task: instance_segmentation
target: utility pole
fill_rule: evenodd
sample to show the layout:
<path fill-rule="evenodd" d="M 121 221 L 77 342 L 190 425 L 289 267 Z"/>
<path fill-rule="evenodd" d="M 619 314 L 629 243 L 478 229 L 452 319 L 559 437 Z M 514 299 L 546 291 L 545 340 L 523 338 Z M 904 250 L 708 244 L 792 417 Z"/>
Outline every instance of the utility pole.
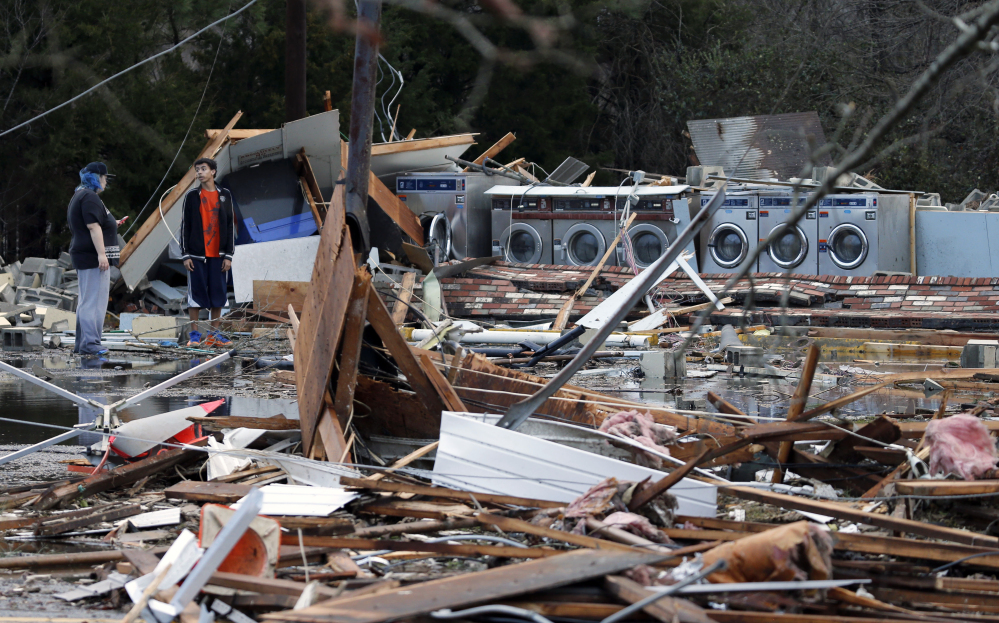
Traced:
<path fill-rule="evenodd" d="M 381 0 L 360 0 L 358 10 L 349 136 L 348 168 L 346 180 L 346 198 L 348 219 L 353 220 L 361 240 L 354 240 L 354 244 L 366 255 L 370 247 L 370 233 L 366 209 L 370 166 L 378 51 L 377 39 L 380 26 Z"/>
<path fill-rule="evenodd" d="M 286 121 L 290 122 L 307 116 L 306 107 L 306 0 L 286 0 L 286 47 L 285 80 Z"/>

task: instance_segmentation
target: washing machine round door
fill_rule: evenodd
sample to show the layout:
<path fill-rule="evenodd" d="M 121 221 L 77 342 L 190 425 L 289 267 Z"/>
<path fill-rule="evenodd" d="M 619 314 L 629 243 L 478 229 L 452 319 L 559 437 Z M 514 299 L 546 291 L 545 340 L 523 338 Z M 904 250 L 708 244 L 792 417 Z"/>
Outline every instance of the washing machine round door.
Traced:
<path fill-rule="evenodd" d="M 431 215 L 425 215 L 420 219 L 424 229 L 424 237 L 431 249 L 435 246 L 440 249 L 440 261 L 446 261 L 450 259 L 452 248 L 452 238 L 450 225 L 444 213 L 439 213 Z"/>
<path fill-rule="evenodd" d="M 847 270 L 858 268 L 865 260 L 869 250 L 869 243 L 867 237 L 861 228 L 851 223 L 846 223 L 836 226 L 829 234 L 827 240 L 827 247 L 830 258 L 837 267 Z"/>
<path fill-rule="evenodd" d="M 749 241 L 744 231 L 734 223 L 723 223 L 712 231 L 708 245 L 711 257 L 718 266 L 728 269 L 737 267 L 746 257 L 749 251 Z"/>
<path fill-rule="evenodd" d="M 516 223 L 505 230 L 501 238 L 501 242 L 504 246 L 506 259 L 512 263 L 535 264 L 539 263 L 543 252 L 543 241 L 535 228 L 527 224 L 521 223 Z"/>
<path fill-rule="evenodd" d="M 606 242 L 602 233 L 593 225 L 586 223 L 577 223 L 569 228 L 562 238 L 563 249 L 570 264 L 578 266 L 592 266 L 597 264 L 606 252 Z"/>
<path fill-rule="evenodd" d="M 769 245 L 768 252 L 773 261 L 782 268 L 788 269 L 796 267 L 803 262 L 808 252 L 808 239 L 802 230 L 796 226 L 791 226 Z M 782 226 L 778 225 L 770 233 L 771 235 Z"/>
<path fill-rule="evenodd" d="M 635 263 L 639 268 L 646 268 L 660 258 L 668 248 L 670 243 L 662 229 L 650 224 L 645 223 L 632 227 L 628 232 L 631 240 Z"/>

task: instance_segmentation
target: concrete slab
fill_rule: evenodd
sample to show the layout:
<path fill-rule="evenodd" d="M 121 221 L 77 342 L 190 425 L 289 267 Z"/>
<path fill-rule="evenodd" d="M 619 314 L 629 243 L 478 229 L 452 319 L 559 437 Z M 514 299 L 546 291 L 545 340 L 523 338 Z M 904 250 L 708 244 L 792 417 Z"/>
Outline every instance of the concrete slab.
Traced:
<path fill-rule="evenodd" d="M 176 340 L 179 335 L 182 318 L 170 316 L 141 315 L 132 319 L 131 324 L 131 331 L 133 335 L 142 340 L 161 339 L 169 339 Z"/>
<path fill-rule="evenodd" d="M 237 246 L 234 255 L 232 269 L 236 303 L 249 302 L 253 300 L 253 280 L 311 282 L 313 267 L 319 244 L 320 236 L 310 236 L 303 238 L 282 240 Z"/>
<path fill-rule="evenodd" d="M 76 314 L 56 307 L 46 307 L 44 310 L 42 326 L 46 331 L 51 330 L 75 330 L 76 324 Z M 35 312 L 42 313 L 38 309 Z"/>

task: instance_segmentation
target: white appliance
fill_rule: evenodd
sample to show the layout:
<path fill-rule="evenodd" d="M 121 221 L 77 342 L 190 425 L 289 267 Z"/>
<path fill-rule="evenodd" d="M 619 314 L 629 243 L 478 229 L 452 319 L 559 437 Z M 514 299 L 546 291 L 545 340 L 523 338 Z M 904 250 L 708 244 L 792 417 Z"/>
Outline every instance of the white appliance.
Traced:
<path fill-rule="evenodd" d="M 491 200 L 491 255 L 499 255 L 504 257 L 506 261 L 518 264 L 552 264 L 552 224 L 549 198 L 525 195 L 524 188 L 505 186 L 492 188 L 485 193 Z"/>
<path fill-rule="evenodd" d="M 701 230 L 700 235 L 700 272 L 705 273 L 724 273 L 735 272 L 756 245 L 759 237 L 758 214 L 758 194 L 745 191 L 737 191 L 726 194 L 727 198 Z M 714 193 L 700 195 L 699 202 L 701 209 L 714 197 Z"/>
<path fill-rule="evenodd" d="M 817 208 L 812 207 L 790 230 L 786 231 L 759 256 L 758 272 L 780 272 L 811 275 L 818 274 L 818 241 Z M 805 194 L 792 195 L 760 194 L 758 209 L 759 243 L 763 244 L 773 231 L 790 220 L 793 213 L 809 199 Z"/>
<path fill-rule="evenodd" d="M 662 256 L 679 235 L 690 224 L 690 212 L 688 198 L 673 194 L 665 194 L 657 187 L 639 188 L 637 194 L 639 201 L 631 210 L 637 215 L 628 231 L 632 252 L 632 259 L 639 270 L 646 268 Z M 618 265 L 629 265 L 625 243 L 622 241 L 617 247 Z M 698 271 L 698 265 L 695 254 L 695 244 L 693 239 L 685 248 L 693 257 L 687 262 L 693 270 Z M 624 201 L 619 198 L 619 206 Z"/>
<path fill-rule="evenodd" d="M 874 193 L 832 194 L 820 200 L 818 208 L 818 263 L 819 275 L 846 275 L 869 276 L 878 270 L 879 233 L 878 212 L 878 195 Z"/>

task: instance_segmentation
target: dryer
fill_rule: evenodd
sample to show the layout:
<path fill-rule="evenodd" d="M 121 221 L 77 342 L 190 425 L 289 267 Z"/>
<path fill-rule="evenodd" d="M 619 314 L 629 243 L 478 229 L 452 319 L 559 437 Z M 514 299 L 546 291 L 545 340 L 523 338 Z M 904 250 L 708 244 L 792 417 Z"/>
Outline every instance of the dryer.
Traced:
<path fill-rule="evenodd" d="M 553 260 L 555 264 L 574 266 L 594 266 L 600 262 L 607 250 L 608 246 L 616 238 L 618 230 L 614 215 L 614 198 L 605 194 L 606 189 L 594 188 L 568 188 L 573 194 L 565 195 L 556 195 L 552 197 L 553 211 L 552 216 Z M 613 253 L 604 266 L 615 265 Z"/>
<path fill-rule="evenodd" d="M 818 241 L 817 208 L 812 208 L 789 230 L 771 244 L 759 255 L 758 272 L 786 272 L 811 275 L 818 274 Z M 759 195 L 758 203 L 759 243 L 763 244 L 773 231 L 789 220 L 796 209 L 807 202 L 808 198 L 806 194 L 795 194 L 768 194 Z"/>
<path fill-rule="evenodd" d="M 628 231 L 632 249 L 632 257 L 638 270 L 646 268 L 662 256 L 683 230 L 690 224 L 690 213 L 687 198 L 675 193 L 666 194 L 663 187 L 649 187 L 638 190 L 639 203 L 631 209 L 637 216 Z M 625 266 L 629 265 L 625 244 L 623 240 L 617 247 L 618 265 Z M 695 244 L 692 240 L 685 249 L 694 257 Z M 688 262 L 693 270 L 698 271 L 696 256 Z M 619 198 L 619 213 L 625 199 Z"/>
<path fill-rule="evenodd" d="M 758 194 L 744 191 L 727 193 L 727 198 L 700 231 L 700 272 L 705 273 L 722 273 L 735 272 L 749 254 L 754 249 L 759 237 L 758 214 Z M 700 207 L 702 208 L 714 197 L 714 193 L 700 195 Z"/>
<path fill-rule="evenodd" d="M 497 186 L 484 193 L 491 199 L 492 255 L 503 256 L 507 262 L 519 264 L 552 264 L 552 238 L 551 201 L 549 197 L 527 196 L 525 187 Z"/>
<path fill-rule="evenodd" d="M 879 233 L 878 228 L 878 195 L 874 193 L 832 194 L 820 200 L 818 208 L 818 261 L 819 275 L 844 275 L 869 276 L 878 270 Z"/>

